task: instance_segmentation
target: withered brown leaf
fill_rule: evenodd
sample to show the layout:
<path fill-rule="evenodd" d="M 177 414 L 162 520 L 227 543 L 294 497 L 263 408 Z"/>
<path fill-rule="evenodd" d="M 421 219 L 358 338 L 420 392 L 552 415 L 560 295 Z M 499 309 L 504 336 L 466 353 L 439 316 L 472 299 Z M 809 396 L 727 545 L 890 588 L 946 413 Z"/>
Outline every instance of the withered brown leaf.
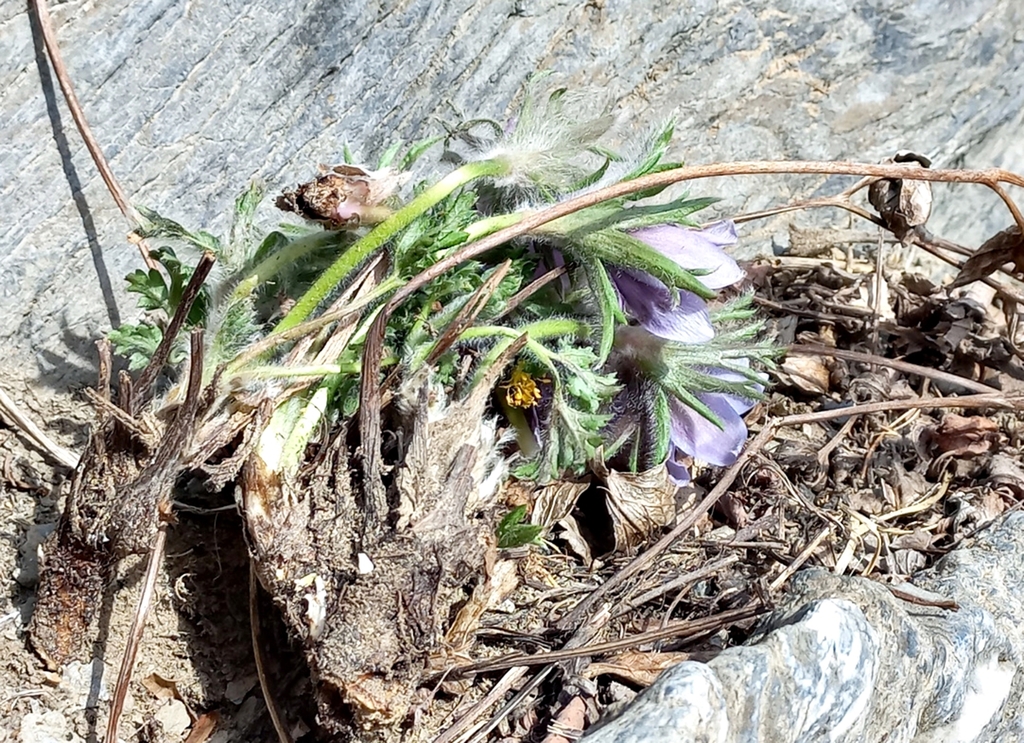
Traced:
<path fill-rule="evenodd" d="M 666 467 L 662 466 L 638 473 L 623 472 L 607 469 L 600 459 L 594 465 L 595 473 L 604 480 L 607 491 L 607 506 L 612 522 L 616 550 L 627 552 L 635 548 L 654 531 L 671 523 L 675 515 L 675 495 L 677 487 L 670 478 Z"/>
<path fill-rule="evenodd" d="M 1024 271 L 1024 242 L 1019 227 L 1014 225 L 989 238 L 965 262 L 957 276 L 948 288 L 953 289 L 966 285 L 988 276 L 1005 264 L 1012 263 L 1016 272 Z"/>

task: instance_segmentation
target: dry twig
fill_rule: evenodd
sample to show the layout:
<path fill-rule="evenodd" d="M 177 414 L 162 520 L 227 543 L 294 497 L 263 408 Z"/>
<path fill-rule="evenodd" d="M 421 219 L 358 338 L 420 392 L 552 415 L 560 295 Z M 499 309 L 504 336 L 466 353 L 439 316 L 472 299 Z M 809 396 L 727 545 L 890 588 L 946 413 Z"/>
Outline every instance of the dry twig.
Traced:
<path fill-rule="evenodd" d="M 29 417 L 24 414 L 15 401 L 0 387 L 0 411 L 38 447 L 58 463 L 72 470 L 76 468 L 79 460 L 78 455 L 60 446 L 51 440 Z"/>
<path fill-rule="evenodd" d="M 166 523 L 162 521 L 150 553 L 143 586 L 120 667 L 107 723 L 105 738 L 106 743 L 117 743 L 117 729 L 133 671 L 135 661 L 145 628 L 155 591 L 156 581 L 164 556 L 166 541 Z"/>
<path fill-rule="evenodd" d="M 293 743 L 292 737 L 284 724 L 280 709 L 270 688 L 263 655 L 260 627 L 260 619 L 258 607 L 258 582 L 255 563 L 250 558 L 249 565 L 249 614 L 251 629 L 251 637 L 259 684 L 279 743 Z"/>
<path fill-rule="evenodd" d="M 76 94 L 62 56 L 47 5 L 47 0 L 30 0 L 37 16 L 48 56 L 69 109 L 82 138 L 108 190 L 121 212 L 129 221 L 134 229 L 140 225 L 141 219 L 137 211 L 131 206 L 92 132 Z M 144 241 L 140 239 L 137 243 L 140 254 L 149 269 L 158 269 L 158 265 L 152 258 Z"/>

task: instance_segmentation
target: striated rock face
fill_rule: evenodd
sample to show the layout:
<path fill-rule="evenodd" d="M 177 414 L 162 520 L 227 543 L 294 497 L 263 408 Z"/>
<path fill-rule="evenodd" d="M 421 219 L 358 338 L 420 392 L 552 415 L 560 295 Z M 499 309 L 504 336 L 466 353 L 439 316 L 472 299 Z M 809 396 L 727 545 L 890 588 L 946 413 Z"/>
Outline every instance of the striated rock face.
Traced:
<path fill-rule="evenodd" d="M 54 20 L 72 78 L 93 129 L 132 200 L 186 223 L 218 231 L 236 194 L 253 176 L 265 179 L 274 193 L 308 178 L 318 162 L 337 162 L 344 144 L 370 159 L 395 138 L 422 137 L 464 117 L 501 116 L 530 73 L 551 68 L 565 84 L 602 89 L 628 121 L 653 123 L 676 117 L 679 155 L 691 163 L 756 158 L 829 158 L 879 160 L 904 146 L 931 156 L 937 166 L 998 164 L 1024 170 L 1024 141 L 1017 137 L 1024 108 L 1024 5 L 1017 0 L 699 0 L 685 3 L 633 0 L 563 3 L 548 0 L 345 2 L 114 0 L 100 3 L 52 3 Z M 137 252 L 123 240 L 127 228 L 88 159 L 45 60 L 24 3 L 0 5 L 0 189 L 5 217 L 0 237 L 0 332 L 8 367 L 57 389 L 94 378 L 93 340 L 105 329 L 137 314 L 122 290 L 122 276 L 140 265 Z M 995 198 L 979 187 L 961 187 L 953 200 L 939 188 L 933 227 L 974 244 L 1008 223 Z M 724 196 L 723 213 L 775 204 L 824 185 L 823 178 L 744 179 L 696 185 L 693 191 Z M 746 251 L 763 249 L 775 226 L 746 229 Z"/>
<path fill-rule="evenodd" d="M 951 554 L 913 580 L 916 586 L 960 604 L 956 612 L 899 600 L 883 586 L 858 578 L 839 578 L 822 571 L 805 571 L 794 579 L 787 607 L 774 614 L 754 644 L 727 650 L 706 665 L 687 661 L 666 672 L 623 713 L 584 737 L 588 743 L 614 743 L 696 740 L 712 743 L 794 743 L 876 741 L 891 743 L 1024 741 L 1024 594 L 1024 514 L 1013 514 L 978 537 L 974 544 Z"/>

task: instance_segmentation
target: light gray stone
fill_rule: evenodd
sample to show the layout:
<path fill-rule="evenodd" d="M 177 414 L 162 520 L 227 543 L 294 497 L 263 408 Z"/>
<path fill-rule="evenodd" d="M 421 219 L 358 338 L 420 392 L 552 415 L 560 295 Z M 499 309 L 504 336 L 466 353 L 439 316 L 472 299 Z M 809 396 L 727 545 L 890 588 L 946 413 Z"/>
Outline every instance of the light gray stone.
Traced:
<path fill-rule="evenodd" d="M 22 717 L 18 739 L 19 743 L 81 743 L 83 739 L 71 729 L 68 721 L 62 713 L 54 710 L 42 712 L 29 712 Z"/>
<path fill-rule="evenodd" d="M 701 0 L 685 3 L 633 0 L 566 3 L 549 0 L 334 2 L 114 0 L 55 4 L 52 13 L 68 66 L 94 131 L 132 200 L 187 223 L 218 231 L 238 190 L 256 176 L 276 191 L 305 179 L 319 163 L 339 160 L 344 143 L 368 158 L 394 139 L 422 137 L 463 116 L 502 116 L 532 71 L 554 69 L 558 82 L 601 89 L 635 127 L 677 118 L 677 155 L 692 163 L 755 158 L 828 158 L 877 160 L 904 146 L 930 155 L 937 165 L 994 164 L 1024 171 L 1024 146 L 1018 136 L 1024 109 L 1024 5 L 1017 0 Z M 6 218 L 0 236 L 0 332 L 7 367 L 58 390 L 94 379 L 94 341 L 105 329 L 138 314 L 123 292 L 123 276 L 140 265 L 136 250 L 123 239 L 127 229 L 90 162 L 38 47 L 23 2 L 0 4 L 0 192 Z M 940 190 L 933 226 L 974 244 L 1009 222 L 994 196 L 975 186 Z M 722 213 L 762 207 L 812 193 L 832 191 L 845 179 L 788 178 L 732 179 L 694 185 L 693 193 L 723 195 Z M 745 229 L 744 252 L 769 254 L 779 221 Z M 266 221 L 279 218 L 268 206 Z"/>
<path fill-rule="evenodd" d="M 974 544 L 954 552 L 914 578 L 914 586 L 959 603 L 958 612 L 920 605 L 897 598 L 885 587 L 861 578 L 840 578 L 823 571 L 805 571 L 794 578 L 785 608 L 775 612 L 749 646 L 728 649 L 707 664 L 684 662 L 666 672 L 624 712 L 584 736 L 588 743 L 617 743 L 695 740 L 711 743 L 797 743 L 877 741 L 892 743 L 981 743 L 1024 740 L 1024 597 L 1020 590 L 1024 576 L 1024 515 L 1017 513 L 981 534 Z"/>

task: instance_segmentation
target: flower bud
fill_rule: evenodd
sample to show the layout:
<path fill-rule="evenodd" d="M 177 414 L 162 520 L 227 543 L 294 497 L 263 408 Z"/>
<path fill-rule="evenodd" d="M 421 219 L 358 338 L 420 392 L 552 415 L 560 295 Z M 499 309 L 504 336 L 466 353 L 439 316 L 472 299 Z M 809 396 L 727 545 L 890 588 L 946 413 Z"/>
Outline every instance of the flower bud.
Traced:
<path fill-rule="evenodd" d="M 296 190 L 283 193 L 277 200 L 277 208 L 297 213 L 308 219 L 321 222 L 332 228 L 353 228 L 365 225 L 375 225 L 387 218 L 392 212 L 386 205 L 407 179 L 407 175 L 390 168 L 372 171 L 354 165 L 337 165 L 309 182 L 299 185 Z"/>

